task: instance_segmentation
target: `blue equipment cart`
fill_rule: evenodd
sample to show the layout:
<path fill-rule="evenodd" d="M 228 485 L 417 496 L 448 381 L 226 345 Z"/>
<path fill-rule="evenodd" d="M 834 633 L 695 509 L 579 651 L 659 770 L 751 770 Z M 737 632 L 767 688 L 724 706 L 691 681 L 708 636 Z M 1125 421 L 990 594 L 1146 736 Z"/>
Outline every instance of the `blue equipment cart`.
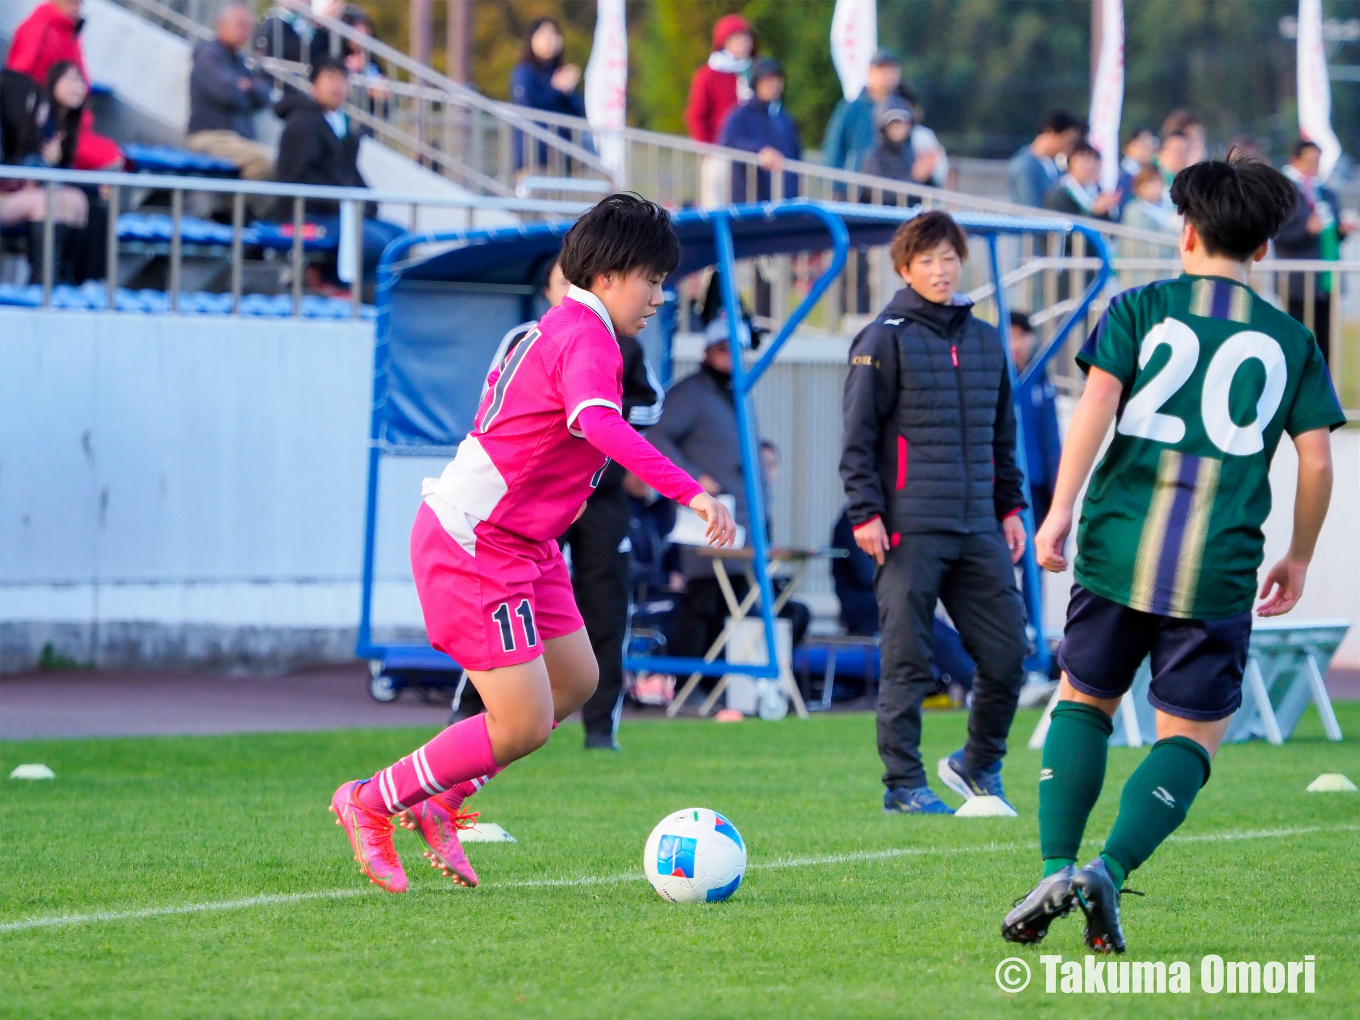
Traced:
<path fill-rule="evenodd" d="M 372 627 L 379 484 L 383 459 L 396 456 L 452 456 L 471 424 L 491 358 L 506 330 L 542 312 L 535 281 L 559 250 L 570 221 L 426 235 L 407 234 L 387 247 L 378 270 L 377 315 L 361 612 L 356 652 L 372 664 L 374 696 L 387 701 L 411 683 L 454 685 L 462 667 L 430 646 L 376 642 Z M 843 269 L 850 247 L 885 245 L 899 225 L 920 212 L 919 207 L 901 208 L 797 200 L 679 211 L 672 220 L 681 245 L 681 263 L 667 286 L 668 300 L 657 315 L 664 378 L 669 379 L 671 343 L 675 329 L 675 281 L 713 265 L 721 271 L 728 322 L 740 318 L 734 268 L 737 259 L 831 249 L 832 261 L 755 362 L 734 358 L 733 381 L 745 484 L 749 499 L 750 535 L 766 645 L 765 663 L 756 665 L 661 656 L 629 656 L 627 668 L 682 675 L 740 673 L 771 680 L 778 676 L 762 486 L 756 483 L 760 463 L 753 425 L 751 392 L 792 335 Z M 1080 234 L 1101 265 L 1050 341 L 1014 383 L 1015 400 L 1022 400 L 1113 274 L 1102 236 L 1082 224 L 1059 218 L 1022 218 L 960 213 L 955 217 L 968 233 L 986 241 L 993 279 L 1000 281 L 999 238 L 1031 234 Z M 1042 630 L 1042 589 L 1031 541 L 1024 560 L 1024 595 L 1036 636 L 1029 668 L 1047 673 L 1050 653 Z M 1010 328 L 1005 287 L 997 287 L 998 322 Z M 417 245 L 442 249 L 426 257 L 411 257 Z M 1019 434 L 1016 458 L 1024 471 L 1024 436 Z M 1031 539 L 1036 528 L 1031 512 L 1024 520 Z"/>

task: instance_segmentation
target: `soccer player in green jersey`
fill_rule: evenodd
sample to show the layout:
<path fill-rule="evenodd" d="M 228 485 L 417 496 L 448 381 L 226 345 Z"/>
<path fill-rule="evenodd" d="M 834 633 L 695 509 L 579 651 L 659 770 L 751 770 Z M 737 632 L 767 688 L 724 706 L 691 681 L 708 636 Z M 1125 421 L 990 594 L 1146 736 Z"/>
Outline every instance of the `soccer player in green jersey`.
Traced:
<path fill-rule="evenodd" d="M 1039 783 L 1039 824 L 1045 876 L 1003 921 L 1003 936 L 1011 942 L 1038 942 L 1054 920 L 1079 905 L 1086 917 L 1085 943 L 1098 952 L 1124 952 L 1118 905 L 1123 883 L 1183 821 L 1240 702 L 1258 568 L 1263 560 L 1263 524 L 1270 510 L 1269 464 L 1283 433 L 1289 433 L 1299 455 L 1292 541 L 1285 557 L 1269 569 L 1260 588 L 1259 616 L 1279 616 L 1297 605 L 1333 486 L 1329 433 L 1345 421 L 1314 335 L 1248 288 L 1248 267 L 1261 259 L 1297 199 L 1287 178 L 1262 161 L 1232 156 L 1187 167 L 1176 176 L 1170 194 L 1185 222 L 1179 242 L 1184 274 L 1115 296 L 1077 357 L 1088 379 L 1067 435 L 1050 511 L 1036 537 L 1037 560 L 1047 569 L 1061 572 L 1074 503 L 1113 421 L 1115 434 L 1089 485 L 1078 530 L 1074 585 L 1058 657 L 1064 676 L 1047 735 Z M 1113 716 L 1143 657 L 1150 655 L 1158 740 L 1123 788 L 1117 819 L 1100 855 L 1082 868 L 1075 867 L 1085 825 L 1102 787 Z"/>

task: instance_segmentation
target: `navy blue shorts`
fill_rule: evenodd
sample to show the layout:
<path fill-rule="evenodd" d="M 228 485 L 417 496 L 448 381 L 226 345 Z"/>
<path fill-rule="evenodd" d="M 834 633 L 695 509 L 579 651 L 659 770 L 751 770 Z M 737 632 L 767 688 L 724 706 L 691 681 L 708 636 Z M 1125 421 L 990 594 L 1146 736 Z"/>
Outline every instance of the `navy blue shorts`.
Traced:
<path fill-rule="evenodd" d="M 1138 611 L 1095 594 L 1076 584 L 1072 589 L 1064 635 L 1058 651 L 1059 662 L 1073 688 L 1092 697 L 1115 700 L 1127 692 L 1144 657 L 1150 655 L 1152 676 L 1149 700 L 1154 707 L 1173 716 L 1196 721 L 1213 721 L 1228 717 L 1240 706 L 1242 681 L 1248 653 L 1252 623 L 1250 610 L 1228 619 L 1210 620 L 1181 619 Z"/>

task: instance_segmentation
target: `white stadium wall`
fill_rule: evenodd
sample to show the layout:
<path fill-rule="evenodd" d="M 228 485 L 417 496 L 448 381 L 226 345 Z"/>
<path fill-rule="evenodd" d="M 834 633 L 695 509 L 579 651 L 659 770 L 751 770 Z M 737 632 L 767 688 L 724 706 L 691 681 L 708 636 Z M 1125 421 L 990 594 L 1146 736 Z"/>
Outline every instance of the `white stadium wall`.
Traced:
<path fill-rule="evenodd" d="M 176 664 L 189 661 L 290 663 L 351 658 L 358 612 L 373 344 L 371 323 L 0 310 L 0 668 L 9 671 L 30 667 L 46 642 L 80 662 Z M 379 626 L 420 631 L 421 621 L 404 556 L 406 533 L 419 498 L 419 476 L 438 464 L 401 460 L 389 471 L 377 603 Z"/>
<path fill-rule="evenodd" d="M 358 617 L 373 343 L 371 323 L 161 316 L 0 309 L 0 671 L 31 669 L 46 642 L 75 660 L 108 666 L 208 664 L 276 667 L 351 657 Z M 772 510 L 778 543 L 823 546 L 843 502 L 836 470 L 844 342 L 795 339 L 756 393 L 761 429 L 784 453 Z M 1298 616 L 1360 619 L 1360 430 L 1336 434 L 1337 483 L 1333 506 Z M 438 461 L 386 458 L 384 462 L 375 609 L 378 632 L 418 635 L 422 628 L 406 557 L 407 531 L 418 503 L 420 477 L 439 472 Z M 1267 557 L 1278 557 L 1287 542 L 1294 459 L 1286 442 L 1272 472 L 1279 506 L 1267 524 Z M 818 613 L 835 613 L 825 572 L 810 577 L 805 596 Z M 1049 585 L 1049 626 L 1060 624 L 1067 582 L 1054 576 Z M 690 337 L 677 342 L 677 377 L 690 371 L 699 351 Z M 1360 665 L 1360 638 L 1353 630 L 1336 661 Z"/>

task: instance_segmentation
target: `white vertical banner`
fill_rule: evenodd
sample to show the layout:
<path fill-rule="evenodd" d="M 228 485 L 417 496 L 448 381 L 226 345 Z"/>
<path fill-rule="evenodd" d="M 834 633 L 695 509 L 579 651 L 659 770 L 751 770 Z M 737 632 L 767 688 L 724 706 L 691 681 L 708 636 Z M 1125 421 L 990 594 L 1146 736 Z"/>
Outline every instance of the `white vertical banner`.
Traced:
<path fill-rule="evenodd" d="M 613 175 L 617 188 L 624 185 L 626 145 L 620 132 L 626 127 L 626 97 L 628 73 L 628 46 L 625 7 L 625 0 L 597 0 L 597 21 L 590 57 L 584 73 L 584 97 L 587 119 L 596 136 L 597 149 L 602 162 Z"/>
<path fill-rule="evenodd" d="M 1101 36 L 1096 70 L 1092 88 L 1089 117 L 1089 142 L 1101 155 L 1100 187 L 1105 191 L 1112 190 L 1118 182 L 1121 162 L 1120 133 L 1124 87 L 1124 25 L 1122 0 L 1101 0 Z"/>
<path fill-rule="evenodd" d="M 1299 128 L 1302 137 L 1317 144 L 1321 151 L 1320 177 L 1324 180 L 1329 176 L 1342 150 L 1341 146 L 1331 126 L 1331 96 L 1326 52 L 1324 46 L 1321 0 L 1299 0 L 1297 39 L 1297 97 Z"/>
<path fill-rule="evenodd" d="M 855 100 L 865 87 L 869 65 L 877 48 L 877 25 L 876 0 L 837 0 L 831 26 L 831 56 L 842 85 L 844 95 L 847 101 Z"/>

